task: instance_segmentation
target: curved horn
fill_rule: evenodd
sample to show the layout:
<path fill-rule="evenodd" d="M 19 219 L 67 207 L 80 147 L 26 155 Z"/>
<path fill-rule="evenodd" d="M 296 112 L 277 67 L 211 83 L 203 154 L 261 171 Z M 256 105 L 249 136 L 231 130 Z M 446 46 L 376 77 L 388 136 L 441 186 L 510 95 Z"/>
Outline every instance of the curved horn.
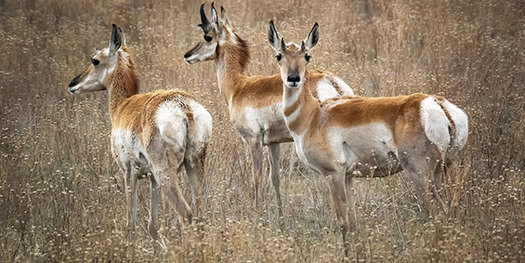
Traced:
<path fill-rule="evenodd" d="M 205 3 L 203 3 L 200 8 L 201 24 L 198 26 L 200 26 L 204 29 L 205 28 L 209 25 L 209 22 L 207 18 L 206 17 L 204 9 Z"/>

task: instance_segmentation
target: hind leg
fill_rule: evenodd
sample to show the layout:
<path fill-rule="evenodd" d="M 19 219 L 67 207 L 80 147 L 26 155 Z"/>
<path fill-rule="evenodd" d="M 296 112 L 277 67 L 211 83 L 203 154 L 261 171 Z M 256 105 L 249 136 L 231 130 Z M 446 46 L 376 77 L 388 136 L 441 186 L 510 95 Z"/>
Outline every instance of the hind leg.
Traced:
<path fill-rule="evenodd" d="M 170 179 L 170 184 L 162 183 L 162 187 L 168 187 L 165 192 L 167 193 L 169 203 L 175 208 L 179 216 L 184 220 L 191 222 L 192 215 L 191 210 L 183 195 L 179 185 L 178 168 L 182 163 L 184 156 L 184 151 L 177 151 L 165 148 L 162 154 L 152 156 L 150 159 L 155 177 L 161 180 Z"/>
<path fill-rule="evenodd" d="M 441 155 L 436 147 L 425 139 L 419 139 L 421 140 L 416 140 L 410 144 L 399 148 L 400 155 L 399 156 L 404 170 L 406 171 L 408 179 L 414 187 L 418 199 L 423 201 L 426 207 L 432 216 L 437 215 L 439 211 L 445 208 L 444 204 L 435 186 L 434 181 L 436 169 L 439 169 L 439 164 L 441 159 Z"/>
<path fill-rule="evenodd" d="M 150 215 L 148 227 L 149 232 L 152 237 L 156 240 L 158 236 L 158 229 L 157 225 L 158 217 L 158 211 L 161 200 L 161 186 L 159 178 L 155 178 L 157 177 L 153 175 L 151 176 L 150 177 L 151 194 L 150 205 Z"/>
<path fill-rule="evenodd" d="M 190 156 L 186 156 L 184 163 L 186 171 L 189 181 L 190 188 L 192 192 L 192 202 L 195 208 L 195 216 L 199 216 L 202 199 L 202 192 L 204 180 L 205 171 L 204 170 L 204 163 L 206 155 L 206 148 L 203 148 L 200 153 L 190 154 Z"/>

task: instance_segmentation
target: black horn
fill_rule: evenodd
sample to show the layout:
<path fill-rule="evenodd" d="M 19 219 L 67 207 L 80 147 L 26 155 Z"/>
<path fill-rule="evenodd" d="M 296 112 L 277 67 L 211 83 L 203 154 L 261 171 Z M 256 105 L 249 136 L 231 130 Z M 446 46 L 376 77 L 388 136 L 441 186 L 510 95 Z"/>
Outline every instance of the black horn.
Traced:
<path fill-rule="evenodd" d="M 210 24 L 207 18 L 206 17 L 204 9 L 205 3 L 203 3 L 200 8 L 201 24 L 199 26 L 205 30 L 208 26 Z"/>

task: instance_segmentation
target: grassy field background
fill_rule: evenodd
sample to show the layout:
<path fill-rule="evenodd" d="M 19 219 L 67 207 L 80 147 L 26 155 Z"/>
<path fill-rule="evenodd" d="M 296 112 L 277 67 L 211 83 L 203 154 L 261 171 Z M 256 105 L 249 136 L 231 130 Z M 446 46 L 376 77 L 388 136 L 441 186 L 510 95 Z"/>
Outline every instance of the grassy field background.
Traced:
<path fill-rule="evenodd" d="M 296 161 L 290 144 L 284 147 L 282 166 L 282 190 L 286 228 L 279 230 L 274 190 L 266 177 L 264 211 L 256 211 L 250 198 L 250 159 L 237 133 L 229 123 L 227 107 L 218 90 L 214 62 L 185 65 L 182 55 L 203 37 L 198 27 L 200 1 L 0 0 L 0 262 L 135 261 L 198 262 L 330 262 L 341 261 L 343 248 L 328 189 L 323 179 Z M 329 70 L 341 76 L 361 96 L 386 96 L 422 92 L 438 94 L 446 97 L 466 111 L 470 119 L 469 141 L 448 179 L 447 196 L 460 204 L 453 219 L 429 219 L 416 203 L 403 174 L 381 179 L 361 179 L 356 182 L 359 230 L 352 239 L 350 262 L 415 262 L 430 261 L 453 262 L 523 262 L 525 257 L 525 51 L 525 2 L 520 0 L 438 1 L 407 0 L 313 1 L 254 1 L 226 0 L 219 3 L 225 7 L 237 34 L 250 43 L 252 58 L 248 71 L 252 74 L 274 74 L 279 71 L 266 37 L 268 21 L 274 19 L 277 29 L 290 40 L 304 39 L 315 20 L 320 23 L 320 41 L 313 54 L 313 67 Z M 214 117 L 214 136 L 206 164 L 205 212 L 200 224 L 188 226 L 177 222 L 175 211 L 164 202 L 161 214 L 161 248 L 155 251 L 146 230 L 150 183 L 141 181 L 139 224 L 132 239 L 127 238 L 125 198 L 122 178 L 110 154 L 108 99 L 106 91 L 74 97 L 66 92 L 69 81 L 88 65 L 93 49 L 106 47 L 109 39 L 112 22 L 123 28 L 129 48 L 134 52 L 143 92 L 164 88 L 176 88 L 192 92 Z M 188 185 L 184 183 L 185 194 L 189 196 Z"/>

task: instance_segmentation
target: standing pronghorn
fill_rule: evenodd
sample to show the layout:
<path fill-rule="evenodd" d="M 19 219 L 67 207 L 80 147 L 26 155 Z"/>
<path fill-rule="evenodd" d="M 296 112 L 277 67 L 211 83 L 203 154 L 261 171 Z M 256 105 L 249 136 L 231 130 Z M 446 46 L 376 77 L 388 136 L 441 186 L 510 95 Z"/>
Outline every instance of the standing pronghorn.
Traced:
<path fill-rule="evenodd" d="M 99 51 L 92 57 L 90 66 L 82 73 L 73 79 L 69 85 L 69 93 L 76 94 L 90 91 L 109 90 L 109 108 L 112 126 L 112 152 L 125 179 L 125 189 L 128 205 L 129 222 L 134 226 L 137 215 L 137 180 L 139 176 L 151 172 L 151 194 L 149 232 L 155 239 L 157 235 L 157 227 L 158 207 L 161 200 L 161 188 L 169 184 L 163 180 L 171 180 L 169 199 L 181 216 L 191 223 L 192 213 L 179 188 L 177 173 L 185 166 L 197 213 L 199 207 L 202 191 L 201 185 L 204 174 L 204 161 L 207 145 L 211 139 L 212 127 L 211 116 L 205 108 L 195 101 L 194 97 L 184 92 L 176 90 L 160 90 L 155 92 L 139 94 L 134 61 L 123 40 L 122 30 L 114 24 L 109 47 Z"/>
<path fill-rule="evenodd" d="M 230 119 L 244 140 L 248 144 L 254 165 L 253 178 L 256 204 L 259 208 L 259 186 L 262 173 L 262 168 L 263 157 L 262 146 L 268 146 L 272 182 L 275 189 L 278 206 L 278 212 L 282 222 L 282 205 L 279 186 L 279 163 L 280 155 L 279 144 L 285 142 L 291 142 L 292 138 L 286 127 L 281 109 L 283 84 L 279 75 L 267 76 L 247 76 L 246 70 L 249 59 L 249 52 L 247 43 L 234 32 L 222 6 L 220 18 L 212 2 L 211 11 L 211 23 L 207 18 L 204 11 L 204 3 L 200 8 L 201 22 L 200 26 L 204 32 L 204 39 L 184 55 L 186 62 L 190 64 L 211 60 L 215 61 L 220 92 L 228 104 Z M 343 81 L 329 72 L 319 71 L 312 71 L 307 85 L 319 100 L 345 95 L 353 95 L 352 89 Z"/>
<path fill-rule="evenodd" d="M 338 221 L 342 229 L 346 255 L 348 251 L 346 240 L 347 228 L 356 226 L 355 206 L 353 185 L 353 177 L 363 176 L 380 177 L 396 173 L 404 169 L 416 188 L 419 197 L 424 199 L 429 209 L 431 192 L 441 206 L 443 204 L 436 188 L 440 187 L 439 176 L 444 165 L 465 145 L 468 134 L 468 119 L 464 112 L 444 98 L 422 94 L 414 94 L 407 96 L 370 98 L 354 97 L 335 98 L 321 103 L 312 95 L 309 81 L 310 73 L 306 68 L 310 58 L 310 51 L 318 42 L 318 24 L 315 23 L 308 36 L 300 45 L 284 42 L 270 22 L 269 29 L 269 41 L 276 53 L 284 86 L 283 107 L 286 123 L 294 139 L 296 151 L 302 161 L 325 177 L 330 188 L 335 205 Z M 438 180 L 432 188 L 428 182 L 433 177 Z"/>

